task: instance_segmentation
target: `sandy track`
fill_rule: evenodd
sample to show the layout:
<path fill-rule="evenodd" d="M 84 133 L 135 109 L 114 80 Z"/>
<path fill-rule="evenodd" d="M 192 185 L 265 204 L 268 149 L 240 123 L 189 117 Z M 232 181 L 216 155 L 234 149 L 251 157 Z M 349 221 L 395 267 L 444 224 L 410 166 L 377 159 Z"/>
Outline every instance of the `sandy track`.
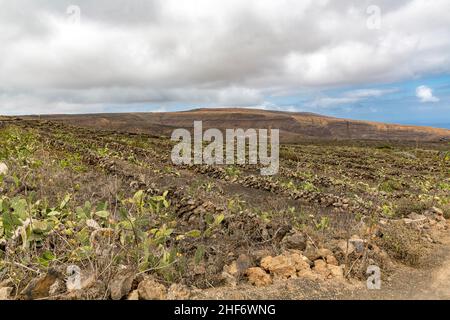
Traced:
<path fill-rule="evenodd" d="M 258 288 L 248 285 L 243 285 L 233 288 L 218 288 L 200 291 L 198 294 L 194 295 L 194 299 L 277 299 L 300 300 L 374 300 L 450 300 L 450 233 L 447 229 L 445 234 L 441 235 L 439 244 L 427 263 L 420 269 L 398 265 L 394 274 L 389 276 L 389 281 L 383 281 L 381 290 L 368 290 L 364 282 L 340 283 L 329 281 L 314 281 L 301 278 L 284 281 L 279 281 L 269 286 Z"/>
<path fill-rule="evenodd" d="M 383 282 L 381 290 L 370 290 L 363 288 L 342 296 L 341 299 L 373 299 L 380 300 L 389 299 L 412 300 L 450 300 L 450 232 L 447 230 L 440 238 L 441 243 L 429 259 L 429 263 L 420 269 L 405 267 L 399 268 L 391 277 L 391 281 L 387 282 Z"/>

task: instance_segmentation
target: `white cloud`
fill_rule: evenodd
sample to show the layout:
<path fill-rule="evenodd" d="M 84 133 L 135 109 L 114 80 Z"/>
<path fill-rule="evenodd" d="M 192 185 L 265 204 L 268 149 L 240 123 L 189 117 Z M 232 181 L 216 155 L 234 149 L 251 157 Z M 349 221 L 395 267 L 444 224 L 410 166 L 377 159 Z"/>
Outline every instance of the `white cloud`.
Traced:
<path fill-rule="evenodd" d="M 370 98 L 374 97 L 378 97 L 391 93 L 397 92 L 399 90 L 397 89 L 394 88 L 390 89 L 362 89 L 350 91 L 344 94 L 348 97 L 352 97 L 358 99 Z"/>
<path fill-rule="evenodd" d="M 429 102 L 436 102 L 440 101 L 440 99 L 434 96 L 431 88 L 424 85 L 423 85 L 416 88 L 416 95 L 420 100 L 420 101 L 424 103 Z"/>
<path fill-rule="evenodd" d="M 340 95 L 336 97 L 319 97 L 311 101 L 306 103 L 307 108 L 308 107 L 323 108 L 332 107 L 340 105 L 351 104 L 374 98 L 380 97 L 387 94 L 396 92 L 399 90 L 394 88 L 392 89 L 364 89 L 349 91 L 345 92 Z"/>
<path fill-rule="evenodd" d="M 376 1 L 382 11 L 382 22 L 380 30 L 368 30 L 366 8 L 374 2 L 370 0 L 315 1 L 281 0 L 182 0 L 99 0 L 94 2 L 85 0 L 18 0 L 12 1 L 0 0 L 0 112 L 8 109 L 46 111 L 41 105 L 65 105 L 63 111 L 76 111 L 83 106 L 119 103 L 124 105 L 138 101 L 144 103 L 188 105 L 207 103 L 214 105 L 261 105 L 269 97 L 310 88 L 316 90 L 344 85 L 365 84 L 396 81 L 433 73 L 450 72 L 450 0 L 420 0 Z M 81 9 L 81 22 L 79 26 L 68 24 L 65 9 L 70 5 L 78 5 Z M 335 104 L 361 98 L 357 96 L 344 96 L 335 100 L 325 99 L 322 104 Z M 24 109 L 23 100 L 41 102 Z M 371 92 L 354 93 L 363 95 Z"/>

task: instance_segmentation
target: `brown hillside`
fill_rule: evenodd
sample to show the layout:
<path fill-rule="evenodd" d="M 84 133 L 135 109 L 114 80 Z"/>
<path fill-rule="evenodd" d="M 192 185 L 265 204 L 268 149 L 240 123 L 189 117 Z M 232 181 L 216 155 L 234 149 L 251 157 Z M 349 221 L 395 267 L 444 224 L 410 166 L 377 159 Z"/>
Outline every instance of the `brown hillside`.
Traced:
<path fill-rule="evenodd" d="M 433 141 L 450 139 L 450 130 L 427 127 L 410 126 L 362 121 L 349 120 L 323 116 L 311 113 L 297 113 L 261 110 L 227 108 L 229 109 L 199 109 L 181 112 L 149 113 L 98 114 L 80 115 L 59 115 L 43 116 L 42 119 L 61 121 L 70 124 L 104 129 L 169 136 L 175 128 L 192 128 L 194 120 L 203 120 L 203 129 L 212 128 L 226 129 L 231 128 L 267 128 L 280 129 L 281 141 L 286 142 L 294 142 L 305 139 L 355 139 L 374 140 Z"/>

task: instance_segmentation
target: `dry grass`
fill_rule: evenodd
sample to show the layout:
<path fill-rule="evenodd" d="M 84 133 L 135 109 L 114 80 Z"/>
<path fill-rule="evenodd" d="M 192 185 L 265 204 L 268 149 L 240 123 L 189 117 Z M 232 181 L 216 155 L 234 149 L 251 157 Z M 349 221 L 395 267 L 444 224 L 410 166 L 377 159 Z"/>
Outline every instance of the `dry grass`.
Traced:
<path fill-rule="evenodd" d="M 393 222 L 381 229 L 383 234 L 379 241 L 379 245 L 389 253 L 394 258 L 409 265 L 414 266 L 419 265 L 422 259 L 426 256 L 427 250 L 425 244 L 421 239 L 420 234 L 418 231 L 411 228 L 406 225 L 401 221 Z"/>

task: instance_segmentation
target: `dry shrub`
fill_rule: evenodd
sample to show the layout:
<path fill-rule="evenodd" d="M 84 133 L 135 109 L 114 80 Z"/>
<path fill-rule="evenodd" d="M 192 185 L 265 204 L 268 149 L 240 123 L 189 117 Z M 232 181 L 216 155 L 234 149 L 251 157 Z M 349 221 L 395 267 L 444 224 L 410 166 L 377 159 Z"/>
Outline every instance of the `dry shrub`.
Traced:
<path fill-rule="evenodd" d="M 426 253 L 426 249 L 425 244 L 421 238 L 419 232 L 407 226 L 401 221 L 397 221 L 389 224 L 382 229 L 382 236 L 379 241 L 380 247 L 387 251 L 390 256 L 402 262 L 413 266 L 418 265 Z"/>
<path fill-rule="evenodd" d="M 442 208 L 445 220 L 446 219 L 450 219 L 450 203 L 443 205 Z"/>
<path fill-rule="evenodd" d="M 420 214 L 421 214 L 430 207 L 432 206 L 431 202 L 429 201 L 419 201 L 413 200 L 406 198 L 402 198 L 404 199 L 399 200 L 396 205 L 395 212 L 397 217 L 403 217 L 408 215 L 413 212 Z"/>

